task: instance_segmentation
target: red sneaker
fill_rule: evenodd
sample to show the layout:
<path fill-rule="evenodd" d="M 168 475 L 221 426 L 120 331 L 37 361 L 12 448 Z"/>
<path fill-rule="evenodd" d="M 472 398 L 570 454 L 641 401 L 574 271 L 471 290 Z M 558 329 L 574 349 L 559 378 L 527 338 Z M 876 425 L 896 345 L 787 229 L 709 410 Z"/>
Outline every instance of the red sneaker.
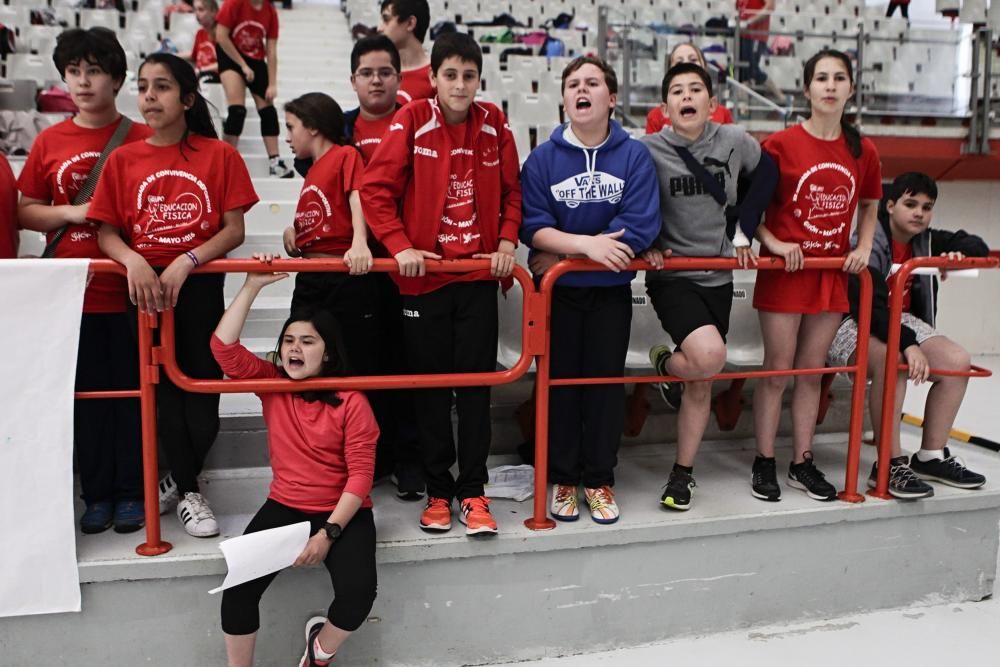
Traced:
<path fill-rule="evenodd" d="M 459 520 L 466 525 L 466 535 L 497 535 L 497 524 L 489 509 L 490 500 L 484 496 L 479 496 L 465 499 L 461 501 Z"/>
<path fill-rule="evenodd" d="M 451 504 L 450 500 L 429 496 L 427 503 L 421 515 L 420 522 L 420 527 L 427 531 L 445 532 L 451 529 Z"/>

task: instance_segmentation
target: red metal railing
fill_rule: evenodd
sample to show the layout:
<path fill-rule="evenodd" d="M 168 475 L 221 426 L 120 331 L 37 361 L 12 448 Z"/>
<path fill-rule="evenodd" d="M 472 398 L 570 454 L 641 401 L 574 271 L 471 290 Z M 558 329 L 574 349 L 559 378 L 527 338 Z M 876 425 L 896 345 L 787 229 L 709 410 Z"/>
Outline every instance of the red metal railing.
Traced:
<path fill-rule="evenodd" d="M 644 376 L 556 379 L 550 377 L 549 341 L 547 335 L 544 349 L 538 358 L 536 380 L 535 481 L 533 516 L 524 522 L 531 530 L 547 530 L 555 527 L 555 522 L 546 515 L 547 492 L 549 387 L 594 384 L 629 384 L 682 380 L 671 376 Z M 864 409 L 865 385 L 868 350 L 868 335 L 858 335 L 856 365 L 810 369 L 770 370 L 717 374 L 712 380 L 844 373 L 852 373 L 855 379 L 852 397 L 850 428 L 844 490 L 838 496 L 846 502 L 862 502 L 865 497 L 857 493 L 857 482 Z M 539 290 L 544 299 L 544 331 L 550 331 L 552 291 L 558 278 L 570 271 L 607 271 L 601 264 L 580 260 L 564 260 L 545 271 Z M 711 258 L 669 258 L 664 261 L 664 270 L 733 270 L 739 268 L 735 259 Z M 859 331 L 869 331 L 872 293 L 871 277 L 866 270 L 859 274 L 861 294 Z M 842 270 L 844 258 L 806 258 L 803 270 Z M 784 270 L 784 261 L 777 258 L 761 258 L 757 270 Z M 645 261 L 633 261 L 629 268 L 633 270 L 647 270 L 653 268 Z"/>
<path fill-rule="evenodd" d="M 886 344 L 886 361 L 883 376 L 883 404 L 881 408 L 878 449 L 877 487 L 869 492 L 870 496 L 885 499 L 893 498 L 888 491 L 889 467 L 892 445 L 894 420 L 899 418 L 895 411 L 896 379 L 898 371 L 908 369 L 908 365 L 897 363 L 901 332 L 904 290 L 898 288 L 910 278 L 912 272 L 919 268 L 932 268 L 956 270 L 977 268 L 986 269 L 1000 267 L 1000 251 L 991 251 L 990 256 L 983 258 L 968 258 L 961 260 L 950 260 L 946 257 L 924 257 L 914 258 L 902 264 L 900 268 L 889 280 L 889 327 Z M 943 369 L 930 369 L 931 375 L 942 376 L 987 377 L 991 375 L 990 370 L 972 365 L 968 371 L 958 371 Z"/>
<path fill-rule="evenodd" d="M 200 380 L 187 377 L 178 367 L 174 352 L 173 312 L 163 311 L 160 343 L 154 346 L 152 330 L 158 327 L 158 314 L 140 314 L 138 323 L 140 387 L 137 391 L 79 392 L 77 398 L 139 397 L 141 402 L 146 526 L 146 541 L 135 549 L 141 555 L 158 555 L 171 550 L 171 545 L 161 539 L 159 516 L 155 394 L 160 365 L 177 386 L 187 391 L 208 393 L 273 392 L 309 387 L 317 389 L 370 389 L 501 385 L 517 380 L 529 370 L 533 357 L 537 358 L 538 382 L 536 397 L 536 467 L 534 516 L 524 523 L 534 530 L 551 528 L 555 525 L 546 515 L 548 439 L 548 388 L 554 386 L 656 382 L 674 378 L 662 376 L 638 376 L 618 378 L 551 379 L 549 375 L 549 330 L 552 288 L 559 276 L 569 271 L 606 270 L 601 266 L 585 260 L 566 260 L 550 268 L 544 276 L 539 290 L 535 290 L 526 269 L 515 266 L 514 277 L 522 285 L 523 299 L 522 353 L 517 363 L 507 371 L 484 373 L 334 378 L 304 381 L 278 380 Z M 861 335 L 858 342 L 856 365 L 843 367 L 733 373 L 722 373 L 711 379 L 751 378 L 844 373 L 855 373 L 845 484 L 840 498 L 851 503 L 864 501 L 857 489 L 868 338 Z M 240 272 L 346 272 L 346 267 L 338 259 L 276 260 L 270 264 L 246 260 L 215 260 L 196 270 L 201 273 Z M 665 260 L 664 270 L 700 269 L 721 270 L 738 268 L 734 259 L 710 258 L 672 258 Z M 427 261 L 428 271 L 463 272 L 488 268 L 487 259 L 441 262 Z M 869 329 L 871 285 L 867 272 L 861 273 L 861 332 Z M 806 259 L 804 270 L 841 270 L 842 258 Z M 110 260 L 93 260 L 91 266 L 94 271 L 124 274 L 124 269 Z M 782 270 L 785 264 L 778 258 L 762 258 L 758 270 Z M 373 270 L 386 272 L 398 270 L 394 260 L 376 260 Z M 631 269 L 651 269 L 645 262 L 633 262 Z"/>
<path fill-rule="evenodd" d="M 200 393 L 264 393 L 311 389 L 349 389 L 356 390 L 476 386 L 490 386 L 514 382 L 529 370 L 534 356 L 543 344 L 545 331 L 537 314 L 541 302 L 528 271 L 519 265 L 514 268 L 513 278 L 519 282 L 524 293 L 521 356 L 513 366 L 505 371 L 478 373 L 327 378 L 302 381 L 283 379 L 205 380 L 188 377 L 178 366 L 175 353 L 174 313 L 170 310 L 160 313 L 160 344 L 146 351 L 155 367 L 162 366 L 170 380 L 182 390 Z M 146 501 L 147 541 L 136 550 L 143 555 L 157 555 L 170 549 L 170 545 L 159 540 L 159 511 L 156 503 L 158 476 L 155 446 L 155 410 L 143 413 L 145 493 Z M 342 259 L 277 260 L 267 265 L 253 259 L 229 259 L 212 261 L 197 269 L 197 273 L 258 272 L 347 272 Z M 432 272 L 465 272 L 489 269 L 490 260 L 459 260 L 455 261 L 427 261 L 427 271 Z M 375 261 L 372 271 L 393 272 L 399 269 L 395 260 L 381 259 Z M 150 456 L 144 446 L 147 440 L 153 443 Z"/>

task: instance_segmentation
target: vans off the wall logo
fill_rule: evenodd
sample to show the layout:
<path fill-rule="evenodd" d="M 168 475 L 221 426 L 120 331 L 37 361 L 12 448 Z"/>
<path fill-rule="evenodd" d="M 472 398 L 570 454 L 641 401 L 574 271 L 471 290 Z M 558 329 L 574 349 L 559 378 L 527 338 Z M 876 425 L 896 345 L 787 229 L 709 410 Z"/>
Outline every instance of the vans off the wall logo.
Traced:
<path fill-rule="evenodd" d="M 136 224 L 133 229 L 133 237 L 145 236 L 153 238 L 160 243 L 171 244 L 188 242 L 196 236 L 198 228 L 208 229 L 210 224 L 206 216 L 212 214 L 214 209 L 207 187 L 199 178 L 183 170 L 161 170 L 145 178 L 138 189 L 136 207 L 141 212 L 139 220 L 145 219 L 145 224 Z"/>
<path fill-rule="evenodd" d="M 575 208 L 582 204 L 598 203 L 605 202 L 615 204 L 621 201 L 625 185 L 625 181 L 613 175 L 603 172 L 582 172 L 550 187 L 551 192 L 556 201 L 565 203 L 568 208 Z"/>
<path fill-rule="evenodd" d="M 851 203 L 854 199 L 856 187 L 856 181 L 853 173 L 843 165 L 833 162 L 825 162 L 814 165 L 806 171 L 798 181 L 793 198 L 793 214 L 811 234 L 825 240 L 812 242 L 831 249 L 840 244 L 830 240 L 841 236 L 850 222 L 849 215 Z"/>
<path fill-rule="evenodd" d="M 73 156 L 61 163 L 56 173 L 56 183 L 59 193 L 70 199 L 76 196 L 88 176 L 91 169 L 100 156 L 100 152 L 94 151 L 87 151 Z"/>

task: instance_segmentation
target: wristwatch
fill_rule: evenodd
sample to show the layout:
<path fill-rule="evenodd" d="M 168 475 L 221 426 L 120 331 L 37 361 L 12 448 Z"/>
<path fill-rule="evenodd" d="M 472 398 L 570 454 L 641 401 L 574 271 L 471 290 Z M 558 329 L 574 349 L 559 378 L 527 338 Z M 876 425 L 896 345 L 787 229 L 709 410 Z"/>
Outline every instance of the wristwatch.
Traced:
<path fill-rule="evenodd" d="M 323 529 L 326 535 L 331 542 L 334 543 L 338 540 L 342 533 L 342 527 L 336 523 L 324 523 Z"/>

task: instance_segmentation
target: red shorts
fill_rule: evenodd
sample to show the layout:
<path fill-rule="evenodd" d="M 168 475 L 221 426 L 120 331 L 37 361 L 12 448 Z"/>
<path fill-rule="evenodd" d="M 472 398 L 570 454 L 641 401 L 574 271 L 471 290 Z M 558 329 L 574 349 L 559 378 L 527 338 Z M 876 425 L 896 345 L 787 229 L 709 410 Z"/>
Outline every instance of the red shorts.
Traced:
<path fill-rule="evenodd" d="M 838 269 L 818 271 L 812 270 L 789 273 L 782 270 L 768 270 L 758 271 L 754 294 L 753 305 L 756 309 L 765 311 L 810 314 L 825 312 L 848 313 L 849 309 L 847 294 L 847 274 Z"/>

